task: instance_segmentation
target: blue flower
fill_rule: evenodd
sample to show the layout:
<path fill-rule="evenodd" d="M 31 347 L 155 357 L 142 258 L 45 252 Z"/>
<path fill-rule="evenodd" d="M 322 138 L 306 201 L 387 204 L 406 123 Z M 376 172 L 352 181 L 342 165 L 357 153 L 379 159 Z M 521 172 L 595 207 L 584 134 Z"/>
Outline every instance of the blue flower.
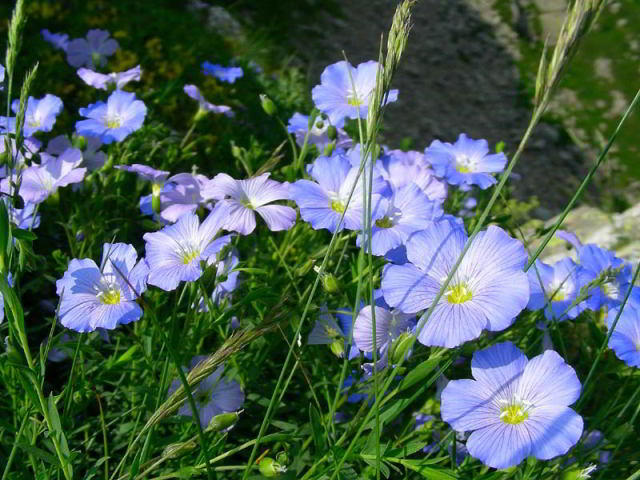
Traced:
<path fill-rule="evenodd" d="M 55 48 L 66 52 L 69 42 L 69 35 L 62 33 L 53 33 L 46 29 L 42 29 L 41 32 L 42 37 Z"/>
<path fill-rule="evenodd" d="M 366 353 L 372 353 L 374 349 L 373 346 L 373 317 L 372 313 L 375 312 L 376 335 L 376 346 L 379 352 L 386 357 L 392 344 L 398 337 L 404 333 L 411 333 L 415 325 L 415 316 L 409 314 L 405 314 L 395 309 L 390 309 L 381 297 L 374 307 L 368 305 L 364 306 L 358 313 L 355 321 L 353 333 L 353 339 L 359 350 Z"/>
<path fill-rule="evenodd" d="M 59 97 L 47 93 L 43 98 L 39 99 L 30 96 L 28 99 L 25 113 L 24 132 L 24 136 L 30 136 L 39 131 L 46 132 L 51 132 L 56 121 L 56 118 L 63 108 L 63 103 Z M 13 101 L 11 106 L 14 113 L 18 112 L 20 101 L 17 99 Z"/>
<path fill-rule="evenodd" d="M 376 164 L 376 166 L 383 178 L 389 182 L 394 188 L 399 189 L 411 183 L 415 183 L 427 196 L 431 200 L 442 203 L 446 200 L 448 191 L 447 184 L 436 177 L 426 161 L 423 153 L 415 151 L 390 150 L 381 156 Z"/>
<path fill-rule="evenodd" d="M 66 50 L 68 63 L 72 66 L 77 68 L 84 66 L 93 69 L 106 66 L 107 61 L 107 57 L 113 55 L 119 47 L 117 41 L 111 38 L 108 31 L 93 29 L 88 31 L 86 39 L 82 38 L 75 39 L 68 42 Z"/>
<path fill-rule="evenodd" d="M 588 244 L 578 248 L 579 259 L 581 266 L 595 277 L 599 277 L 601 281 L 598 287 L 594 288 L 589 291 L 590 296 L 587 300 L 587 306 L 591 309 L 595 311 L 605 306 L 614 307 L 620 305 L 622 299 L 632 280 L 632 272 L 631 265 L 616 257 L 615 253 L 592 244 Z"/>
<path fill-rule="evenodd" d="M 332 125 L 341 126 L 345 118 L 355 119 L 359 118 L 366 119 L 370 100 L 375 89 L 378 66 L 378 62 L 370 61 L 360 64 L 355 68 L 349 63 L 345 61 L 340 61 L 326 67 L 321 75 L 321 84 L 314 87 L 312 91 L 312 98 L 316 107 L 327 115 Z M 398 90 L 390 90 L 384 104 L 397 101 Z"/>
<path fill-rule="evenodd" d="M 335 154 L 330 157 L 318 157 L 312 165 L 309 172 L 315 182 L 307 180 L 299 180 L 290 186 L 289 191 L 291 199 L 295 201 L 300 209 L 301 217 L 315 229 L 327 229 L 332 232 L 345 228 L 351 230 L 358 230 L 362 228 L 363 216 L 363 179 L 366 173 L 362 174 L 358 180 L 347 209 L 346 204 L 351 190 L 358 177 L 358 167 L 352 167 L 348 158 L 341 154 Z M 375 175 L 373 181 L 372 206 L 374 212 L 381 216 L 385 210 L 377 205 L 382 202 L 386 202 L 382 195 L 388 190 L 388 184 L 379 175 Z M 344 220 L 338 230 L 338 223 L 341 216 L 346 209 Z"/>
<path fill-rule="evenodd" d="M 383 211 L 373 213 L 375 220 L 372 224 L 371 247 L 373 255 L 383 256 L 391 250 L 405 243 L 410 236 L 417 231 L 424 230 L 443 215 L 443 211 L 439 202 L 431 201 L 416 183 L 410 183 L 392 192 L 391 198 L 376 205 Z M 362 242 L 369 236 L 362 233 L 357 236 L 357 245 L 361 246 Z"/>
<path fill-rule="evenodd" d="M 201 427 L 206 428 L 211 420 L 216 416 L 225 413 L 235 412 L 240 409 L 244 403 L 244 394 L 239 384 L 234 380 L 224 378 L 224 364 L 216 369 L 213 373 L 201 381 L 191 392 L 194 399 Z M 177 412 L 180 415 L 192 417 L 192 411 L 189 402 L 185 401 Z M 170 395 L 178 389 L 182 384 L 179 379 L 175 379 L 169 388 L 168 395 Z M 190 367 L 193 368 L 206 358 L 206 356 L 195 356 L 191 361 Z"/>
<path fill-rule="evenodd" d="M 140 178 L 150 181 L 154 185 L 158 185 L 162 186 L 167 179 L 170 173 L 167 171 L 158 170 L 146 165 L 138 164 L 132 164 L 131 166 L 125 165 L 121 165 L 115 166 L 115 168 L 121 170 L 138 174 Z"/>
<path fill-rule="evenodd" d="M 330 345 L 331 351 L 339 357 L 343 357 L 346 350 L 349 349 L 348 358 L 350 360 L 356 358 L 360 353 L 353 338 L 350 349 L 348 342 L 352 326 L 352 317 L 351 312 L 345 310 L 337 312 L 338 324 L 328 310 L 325 304 L 320 309 L 320 313 L 312 330 L 309 335 L 307 342 L 310 345 Z"/>
<path fill-rule="evenodd" d="M 82 162 L 82 155 L 79 149 L 72 148 L 68 148 L 58 157 L 54 157 L 46 153 L 41 153 L 42 165 L 33 165 L 25 169 L 22 174 L 22 181 L 19 192 L 20 196 L 27 202 L 38 203 L 45 201 L 48 197 L 56 192 L 58 188 L 72 184 L 82 182 L 86 173 L 86 168 L 79 167 Z"/>
<path fill-rule="evenodd" d="M 89 137 L 85 136 L 86 145 L 85 149 L 82 153 L 82 166 L 87 167 L 87 169 L 92 171 L 101 168 L 106 161 L 106 154 L 98 149 L 102 146 L 101 140 L 97 137 Z M 60 135 L 48 141 L 46 153 L 56 156 L 61 154 L 66 150 L 73 147 L 72 143 L 66 135 Z"/>
<path fill-rule="evenodd" d="M 127 136 L 141 128 L 147 112 L 147 108 L 142 101 L 136 99 L 136 94 L 117 90 L 108 97 L 107 102 L 99 101 L 79 110 L 80 115 L 87 118 L 76 123 L 76 132 L 80 135 L 99 137 L 104 144 L 123 141 Z"/>
<path fill-rule="evenodd" d="M 451 380 L 442 393 L 441 411 L 442 419 L 459 432 L 472 431 L 466 443 L 469 454 L 492 468 L 502 469 L 517 465 L 530 455 L 542 460 L 547 460 L 567 453 L 580 439 L 583 429 L 583 419 L 569 406 L 579 398 L 582 386 L 574 371 L 555 351 L 547 351 L 530 360 L 511 342 L 503 342 L 474 353 L 471 366 L 474 379 Z"/>
<path fill-rule="evenodd" d="M 1 85 L 4 81 L 5 75 L 5 68 L 0 63 L 0 91 L 1 91 L 5 88 Z"/>
<path fill-rule="evenodd" d="M 214 105 L 207 101 L 199 90 L 195 85 L 184 85 L 184 92 L 191 98 L 195 100 L 199 103 L 199 111 L 206 112 L 211 112 L 219 114 L 224 114 L 229 117 L 233 117 L 235 115 L 230 106 L 222 105 Z"/>
<path fill-rule="evenodd" d="M 529 301 L 529 283 L 523 269 L 528 257 L 523 245 L 498 227 L 490 226 L 487 230 L 479 233 L 469 248 L 446 291 L 434 309 L 431 316 L 418 334 L 419 341 L 425 345 L 452 348 L 480 336 L 482 330 L 499 331 L 510 326 Z M 467 239 L 464 229 L 455 223 L 446 220 L 435 223 L 425 230 L 414 234 L 405 242 L 409 263 L 402 265 L 387 265 L 384 270 L 381 287 L 386 301 L 389 305 L 406 313 L 416 313 L 430 307 L 461 253 Z"/>
<path fill-rule="evenodd" d="M 425 151 L 426 158 L 431 164 L 437 176 L 444 177 L 451 185 L 468 186 L 475 185 L 484 190 L 498 182 L 491 174 L 502 172 L 507 162 L 506 156 L 502 153 L 490 154 L 487 140 L 472 140 L 462 133 L 454 144 L 444 143 L 435 139 Z"/>
<path fill-rule="evenodd" d="M 77 75 L 88 85 L 98 89 L 107 90 L 113 85 L 116 89 L 121 89 L 132 81 L 140 81 L 142 72 L 140 65 L 135 67 L 126 71 L 116 73 L 102 74 L 86 68 L 81 68 L 77 70 Z"/>
<path fill-rule="evenodd" d="M 333 141 L 328 136 L 328 130 L 331 125 L 327 119 L 323 119 L 320 115 L 317 116 L 310 130 L 309 129 L 309 116 L 295 112 L 289 120 L 287 127 L 287 131 L 295 136 L 297 144 L 302 147 L 308 132 L 307 142 L 311 145 L 315 145 L 321 154 L 328 145 Z M 337 128 L 336 148 L 346 149 L 351 147 L 352 142 L 346 132 L 341 128 Z"/>
<path fill-rule="evenodd" d="M 204 272 L 201 262 L 207 262 L 217 254 L 232 239 L 229 235 L 214 239 L 221 228 L 225 212 L 221 209 L 215 209 L 201 224 L 197 215 L 190 213 L 183 214 L 175 224 L 167 226 L 157 232 L 144 234 L 146 254 L 146 260 L 150 269 L 148 283 L 169 291 L 176 289 L 181 281 L 194 281 L 200 278 Z"/>
<path fill-rule="evenodd" d="M 122 243 L 111 244 L 105 243 L 103 249 L 101 268 L 91 259 L 72 259 L 63 277 L 56 282 L 57 293 L 61 298 L 59 314 L 62 324 L 66 327 L 79 332 L 90 332 L 98 328 L 113 329 L 120 324 L 125 324 L 138 320 L 143 313 L 136 300 L 146 289 L 146 280 L 149 270 L 145 260 L 137 261 L 137 254 L 133 246 Z"/>
<path fill-rule="evenodd" d="M 608 345 L 615 353 L 618 358 L 625 362 L 628 366 L 640 368 L 640 289 L 635 286 L 632 296 L 625 306 L 613 332 L 610 338 Z M 610 309 L 607 319 L 607 327 L 610 330 L 620 309 L 620 307 Z"/>
<path fill-rule="evenodd" d="M 203 190 L 210 180 L 205 176 L 200 174 L 180 173 L 168 178 L 160 193 L 160 217 L 162 221 L 172 223 L 177 221 L 180 217 L 186 213 L 192 213 L 201 206 L 206 205 L 211 201 L 203 196 Z"/>
<path fill-rule="evenodd" d="M 588 307 L 586 301 L 581 301 L 575 305 L 571 306 L 578 298 L 581 289 L 595 277 L 568 257 L 556 263 L 552 266 L 536 259 L 535 266 L 529 269 L 528 274 L 531 295 L 527 308 L 531 310 L 538 310 L 544 308 L 545 317 L 549 320 L 559 320 L 574 319 Z M 551 304 L 546 307 L 548 298 Z"/>
<path fill-rule="evenodd" d="M 228 230 L 232 230 L 245 235 L 252 233 L 256 226 L 256 213 L 262 217 L 271 231 L 279 231 L 291 229 L 296 219 L 296 213 L 293 208 L 282 205 L 268 205 L 276 200 L 285 200 L 289 197 L 287 184 L 283 184 L 269 179 L 269 173 L 244 180 L 236 180 L 224 173 L 220 173 L 207 184 L 203 191 L 204 198 L 219 199 L 218 205 L 226 210 L 226 218 L 223 227 Z"/>
<path fill-rule="evenodd" d="M 213 64 L 207 61 L 202 63 L 203 74 L 210 75 L 215 77 L 220 80 L 231 84 L 235 83 L 236 79 L 243 77 L 244 73 L 242 67 L 224 67 L 218 64 Z"/>

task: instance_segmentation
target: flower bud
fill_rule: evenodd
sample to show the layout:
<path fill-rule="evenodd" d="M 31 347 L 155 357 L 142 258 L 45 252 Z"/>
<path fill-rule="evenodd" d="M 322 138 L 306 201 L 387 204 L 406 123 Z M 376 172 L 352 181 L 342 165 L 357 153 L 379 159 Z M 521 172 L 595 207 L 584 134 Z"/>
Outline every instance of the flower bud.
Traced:
<path fill-rule="evenodd" d="M 214 416 L 209 423 L 205 431 L 208 432 L 218 432 L 226 429 L 233 426 L 239 417 L 239 412 L 231 412 L 229 413 L 225 413 Z"/>
<path fill-rule="evenodd" d="M 72 139 L 72 145 L 73 147 L 78 149 L 83 150 L 87 147 L 87 141 L 85 137 L 83 136 L 74 136 Z"/>
<path fill-rule="evenodd" d="M 76 242 L 81 242 L 85 239 L 85 235 L 83 231 L 81 229 L 77 231 L 75 236 Z"/>
<path fill-rule="evenodd" d="M 329 139 L 333 141 L 335 141 L 337 138 L 337 130 L 335 126 L 331 125 L 330 125 L 327 130 L 327 134 Z"/>
<path fill-rule="evenodd" d="M 331 293 L 335 293 L 339 291 L 340 287 L 337 279 L 334 274 L 329 273 L 324 275 L 322 279 L 323 285 L 326 292 Z"/>
<path fill-rule="evenodd" d="M 345 349 L 344 340 L 341 338 L 339 338 L 335 340 L 330 344 L 330 349 L 333 354 L 340 358 L 344 358 Z"/>
<path fill-rule="evenodd" d="M 318 111 L 315 107 L 311 112 L 308 118 L 308 130 L 310 130 L 312 129 L 314 125 L 319 112 Z"/>
<path fill-rule="evenodd" d="M 282 465 L 277 462 L 272 458 L 268 457 L 264 457 L 259 463 L 259 467 L 260 473 L 266 477 L 273 477 L 278 475 L 278 474 L 286 472 L 286 467 Z"/>
<path fill-rule="evenodd" d="M 330 142 L 332 143 L 328 143 L 325 148 L 323 154 L 328 157 L 331 156 L 335 148 L 335 142 Z"/>
<path fill-rule="evenodd" d="M 393 341 L 389 350 L 389 360 L 391 364 L 395 365 L 399 363 L 410 354 L 411 348 L 414 342 L 412 333 L 405 332 L 400 335 Z"/>
<path fill-rule="evenodd" d="M 270 116 L 274 116 L 277 112 L 277 108 L 273 101 L 266 95 L 265 94 L 261 94 L 259 95 L 262 107 L 266 114 Z"/>
<path fill-rule="evenodd" d="M 276 456 L 276 460 L 279 464 L 284 465 L 290 464 L 289 463 L 289 458 L 287 452 L 283 451 L 279 452 Z"/>

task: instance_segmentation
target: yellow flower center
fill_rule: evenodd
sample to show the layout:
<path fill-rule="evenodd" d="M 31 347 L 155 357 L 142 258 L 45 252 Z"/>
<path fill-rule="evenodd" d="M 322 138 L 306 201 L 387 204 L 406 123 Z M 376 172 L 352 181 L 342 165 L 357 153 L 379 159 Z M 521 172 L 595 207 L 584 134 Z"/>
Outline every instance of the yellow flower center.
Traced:
<path fill-rule="evenodd" d="M 338 213 L 343 213 L 345 209 L 341 202 L 338 200 L 334 200 L 330 202 L 330 206 L 332 210 Z"/>
<path fill-rule="evenodd" d="M 356 107 L 360 106 L 364 104 L 364 101 L 358 97 L 357 93 L 352 93 L 347 96 L 347 102 L 350 106 L 354 106 Z"/>
<path fill-rule="evenodd" d="M 183 264 L 187 265 L 188 264 L 193 260 L 199 257 L 200 253 L 196 250 L 192 250 L 188 250 L 183 252 L 182 254 L 182 258 Z"/>
<path fill-rule="evenodd" d="M 454 286 L 448 292 L 446 297 L 449 303 L 459 304 L 464 303 L 471 300 L 473 296 L 471 291 L 465 283 L 461 283 Z"/>
<path fill-rule="evenodd" d="M 120 290 L 115 288 L 110 289 L 105 291 L 102 291 L 97 295 L 103 304 L 111 305 L 115 305 L 120 303 Z"/>
<path fill-rule="evenodd" d="M 376 226 L 380 228 L 389 228 L 393 227 L 393 221 L 387 216 L 386 216 L 381 219 L 375 221 Z"/>
<path fill-rule="evenodd" d="M 522 405 L 516 404 L 511 404 L 501 408 L 500 418 L 503 422 L 508 424 L 515 425 L 519 424 L 523 422 L 528 418 L 528 414 L 526 410 Z"/>
<path fill-rule="evenodd" d="M 464 156 L 459 156 L 456 160 L 456 168 L 458 172 L 463 173 L 470 173 L 473 171 L 472 166 L 472 162 L 469 158 L 469 157 L 462 155 Z"/>
<path fill-rule="evenodd" d="M 121 122 L 120 119 L 116 118 L 112 118 L 114 119 L 107 119 L 106 124 L 107 127 L 111 129 L 119 128 L 121 126 Z"/>

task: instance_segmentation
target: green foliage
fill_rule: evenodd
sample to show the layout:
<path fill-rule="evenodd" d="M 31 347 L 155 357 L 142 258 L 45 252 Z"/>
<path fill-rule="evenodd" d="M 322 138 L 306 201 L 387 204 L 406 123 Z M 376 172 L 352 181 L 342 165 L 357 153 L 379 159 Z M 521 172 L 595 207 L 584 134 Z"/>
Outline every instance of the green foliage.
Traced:
<path fill-rule="evenodd" d="M 298 179 L 315 152 L 297 146 L 282 128 L 293 111 L 311 110 L 302 72 L 275 61 L 258 74 L 249 67 L 249 47 L 193 27 L 194 21 L 176 1 L 164 0 L 69 2 L 32 1 L 25 4 L 30 20 L 24 31 L 26 50 L 17 57 L 16 80 L 40 61 L 37 78 L 24 83 L 20 112 L 28 95 L 57 94 L 65 100 L 65 110 L 49 137 L 72 131 L 77 109 L 105 95 L 82 85 L 60 52 L 55 52 L 39 37 L 41 27 L 81 37 L 89 27 L 109 29 L 119 41 L 122 49 L 110 60 L 109 71 L 119 71 L 142 63 L 143 81 L 130 87 L 150 108 L 145 126 L 122 143 L 111 145 L 106 166 L 88 175 L 81 190 L 62 189 L 38 208 L 43 220 L 38 230 L 11 228 L 5 204 L 0 201 L 0 290 L 4 300 L 5 322 L 0 325 L 7 347 L 0 357 L 0 451 L 2 479 L 61 478 L 72 479 L 215 478 L 350 479 L 396 478 L 446 480 L 485 480 L 574 478 L 599 455 L 580 444 L 568 457 L 526 463 L 499 473 L 468 457 L 456 466 L 454 433 L 438 416 L 416 430 L 414 412 L 439 414 L 436 381 L 444 374 L 453 379 L 469 377 L 469 357 L 478 349 L 509 339 L 531 356 L 541 352 L 540 312 L 523 312 L 513 327 L 452 350 L 422 347 L 406 336 L 390 350 L 398 369 L 384 368 L 368 381 L 358 373 L 370 359 L 338 360 L 329 347 L 305 345 L 321 306 L 353 306 L 370 300 L 384 262 L 355 247 L 355 233 L 327 234 L 299 221 L 290 231 L 273 233 L 259 227 L 251 236 L 235 236 L 231 245 L 241 253 L 241 282 L 232 300 L 199 308 L 201 298 L 225 279 L 209 266 L 200 282 L 187 284 L 170 293 L 151 288 L 140 301 L 146 313 L 141 320 L 109 332 L 109 342 L 98 333 L 74 334 L 58 325 L 55 284 L 73 258 L 99 258 L 104 243 L 114 240 L 133 244 L 141 253 L 143 234 L 163 226 L 140 213 L 138 199 L 149 192 L 149 185 L 113 166 L 140 163 L 173 172 L 195 171 L 210 176 L 224 171 L 239 179 L 267 171 L 279 181 Z M 587 383 L 579 408 L 589 428 L 602 430 L 606 440 L 599 448 L 613 453 L 606 478 L 624 478 L 637 472 L 639 376 L 604 348 L 608 337 L 602 317 L 586 313 L 574 321 L 551 324 L 549 333 L 564 357 Z M 196 408 L 192 390 L 223 363 L 228 377 L 240 382 L 247 397 L 243 411 L 216 416 L 207 427 L 175 412 L 184 404 Z M 379 108 L 406 46 L 412 1 L 400 2 L 375 92 L 376 108 L 372 108 L 362 132 L 363 158 L 381 151 L 376 138 L 385 109 Z M 490 222 L 516 233 L 535 204 L 511 200 L 506 174 L 497 188 L 478 194 L 478 207 L 465 219 L 469 231 L 478 231 Z M 309 0 L 302 2 L 225 2 L 233 12 L 247 12 L 271 25 L 284 25 L 298 12 L 319 12 L 327 6 Z M 193 122 L 196 106 L 181 90 L 186 83 L 198 84 L 209 101 L 231 105 L 238 114 L 233 120 L 212 115 Z M 244 67 L 245 76 L 230 86 L 199 73 L 202 60 L 228 64 L 233 58 Z M 447 203 L 447 211 L 459 212 L 466 197 L 458 192 Z M 208 357 L 188 373 L 182 370 L 196 354 Z M 47 360 L 52 346 L 67 356 L 61 363 Z M 15 46 L 23 25 L 13 22 L 10 32 Z M 370 399 L 352 404 L 348 395 L 364 394 Z M 357 380 L 348 389 L 343 385 L 350 372 Z M 231 318 L 239 320 L 240 329 L 232 330 Z M 14 272 L 12 287 L 3 273 Z M 514 165 L 521 149 L 511 157 Z"/>

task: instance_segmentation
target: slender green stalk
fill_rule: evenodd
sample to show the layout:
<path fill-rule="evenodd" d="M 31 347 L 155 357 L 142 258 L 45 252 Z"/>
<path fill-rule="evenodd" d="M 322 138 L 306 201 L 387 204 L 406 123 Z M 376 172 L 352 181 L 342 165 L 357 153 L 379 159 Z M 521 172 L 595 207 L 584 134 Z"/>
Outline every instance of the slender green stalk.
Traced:
<path fill-rule="evenodd" d="M 109 456 L 108 443 L 106 429 L 104 413 L 101 402 L 100 397 L 98 393 L 96 393 L 96 399 L 98 403 L 100 415 L 100 420 L 102 431 L 103 436 L 104 462 L 104 466 L 105 480 L 109 480 L 109 467 L 108 469 L 109 461 Z"/>
<path fill-rule="evenodd" d="M 6 480 L 8 474 L 11 468 L 11 465 L 18 447 L 19 442 L 30 415 L 30 408 L 28 408 L 23 418 L 16 436 L 4 469 L 3 474 L 0 480 Z"/>

